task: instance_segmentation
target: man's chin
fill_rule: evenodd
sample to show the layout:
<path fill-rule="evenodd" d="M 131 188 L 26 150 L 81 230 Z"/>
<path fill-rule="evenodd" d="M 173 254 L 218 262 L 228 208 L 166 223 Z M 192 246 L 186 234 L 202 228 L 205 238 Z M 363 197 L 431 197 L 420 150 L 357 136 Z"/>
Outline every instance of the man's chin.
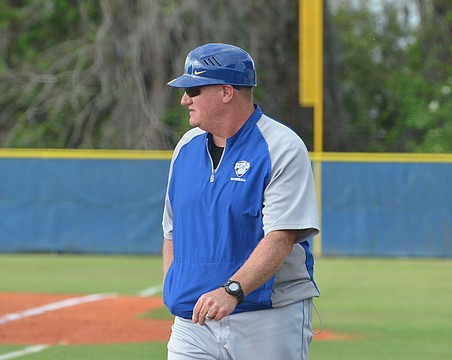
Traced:
<path fill-rule="evenodd" d="M 195 119 L 190 118 L 189 121 L 189 125 L 194 128 L 197 127 L 199 127 L 199 123 L 194 120 Z"/>

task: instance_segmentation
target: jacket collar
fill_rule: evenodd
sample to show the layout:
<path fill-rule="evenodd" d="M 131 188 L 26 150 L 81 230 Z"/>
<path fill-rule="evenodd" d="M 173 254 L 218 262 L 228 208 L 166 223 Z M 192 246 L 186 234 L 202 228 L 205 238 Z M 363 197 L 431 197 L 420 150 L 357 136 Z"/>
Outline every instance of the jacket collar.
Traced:
<path fill-rule="evenodd" d="M 255 109 L 254 111 L 249 118 L 244 124 L 232 137 L 228 138 L 226 144 L 226 148 L 228 148 L 234 145 L 236 141 L 244 136 L 253 129 L 258 120 L 262 117 L 263 113 L 259 105 L 255 104 L 254 105 Z M 210 136 L 208 135 L 210 134 L 206 133 L 206 137 Z"/>

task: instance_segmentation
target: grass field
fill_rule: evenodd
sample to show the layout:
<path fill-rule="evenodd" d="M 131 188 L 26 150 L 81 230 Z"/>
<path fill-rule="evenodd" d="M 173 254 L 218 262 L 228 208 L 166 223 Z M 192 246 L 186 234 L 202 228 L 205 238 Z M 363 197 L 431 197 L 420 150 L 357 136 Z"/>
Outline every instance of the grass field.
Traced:
<path fill-rule="evenodd" d="M 452 359 L 452 262 L 448 260 L 401 259 L 321 258 L 316 262 L 316 280 L 323 295 L 314 302 L 321 317 L 314 314 L 314 328 L 346 335 L 348 339 L 323 341 L 314 341 L 310 349 L 310 359 L 317 360 L 345 359 L 349 360 L 376 359 L 410 360 L 431 359 Z M 62 255 L 6 255 L 0 255 L 0 292 L 83 294 L 111 292 L 135 295 L 144 289 L 161 284 L 162 262 L 160 257 L 142 256 L 84 256 Z M 53 347 L 37 353 L 26 355 L 23 359 L 37 360 L 44 359 L 129 359 L 166 359 L 166 343 L 159 343 L 100 345 L 70 345 Z M 23 345 L 0 345 L 0 355 L 23 349 Z"/>

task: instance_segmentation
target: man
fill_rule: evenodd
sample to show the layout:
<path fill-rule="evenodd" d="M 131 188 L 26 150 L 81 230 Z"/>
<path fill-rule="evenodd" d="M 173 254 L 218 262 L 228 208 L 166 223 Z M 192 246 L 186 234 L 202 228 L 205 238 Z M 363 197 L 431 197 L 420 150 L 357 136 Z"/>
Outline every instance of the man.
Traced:
<path fill-rule="evenodd" d="M 263 114 L 259 106 L 254 105 L 252 90 L 256 85 L 256 72 L 253 60 L 245 50 L 227 44 L 206 44 L 195 49 L 187 56 L 184 74 L 168 83 L 172 87 L 186 89 L 180 103 L 189 110 L 189 123 L 193 128 L 184 135 L 176 147 L 171 163 L 163 220 L 164 298 L 165 304 L 176 317 L 168 347 L 168 359 L 219 359 L 274 360 L 307 359 L 308 346 L 312 337 L 312 298 L 320 295 L 313 278 L 313 258 L 306 240 L 318 233 L 317 208 L 315 190 L 308 153 L 302 140 L 288 128 Z"/>

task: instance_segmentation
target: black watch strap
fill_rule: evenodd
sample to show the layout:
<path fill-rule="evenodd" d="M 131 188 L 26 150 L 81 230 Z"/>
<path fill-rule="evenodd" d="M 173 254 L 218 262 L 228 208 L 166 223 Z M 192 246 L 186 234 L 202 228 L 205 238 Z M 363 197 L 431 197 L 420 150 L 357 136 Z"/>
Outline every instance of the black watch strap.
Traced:
<path fill-rule="evenodd" d="M 225 284 L 222 285 L 225 289 L 227 293 L 236 297 L 239 305 L 242 302 L 244 298 L 244 292 L 242 288 L 240 283 L 237 281 L 232 280 L 228 280 Z"/>

